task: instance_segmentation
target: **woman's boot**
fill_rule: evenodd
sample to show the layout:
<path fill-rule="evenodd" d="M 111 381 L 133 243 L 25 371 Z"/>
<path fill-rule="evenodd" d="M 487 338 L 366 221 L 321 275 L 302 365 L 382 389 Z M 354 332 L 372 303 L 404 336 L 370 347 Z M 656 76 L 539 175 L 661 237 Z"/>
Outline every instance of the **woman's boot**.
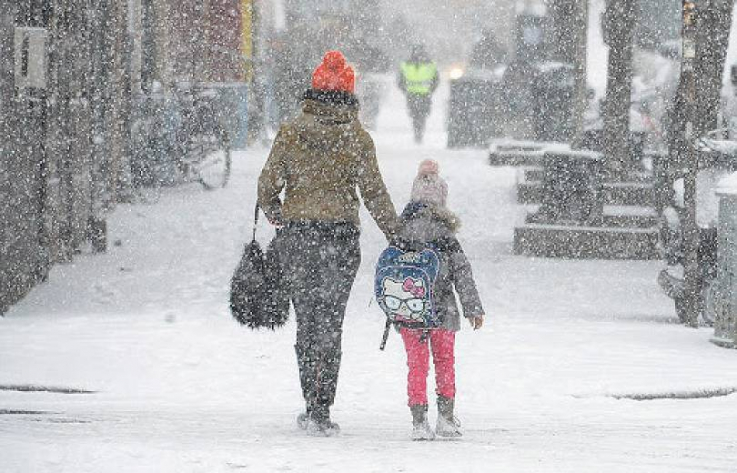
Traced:
<path fill-rule="evenodd" d="M 340 428 L 338 424 L 330 420 L 329 406 L 322 404 L 316 404 L 311 411 L 306 430 L 309 435 L 318 436 L 324 436 L 328 437 L 337 436 L 340 432 Z"/>
<path fill-rule="evenodd" d="M 295 349 L 298 365 L 301 388 L 306 407 L 304 412 L 300 413 L 297 417 L 297 424 L 300 429 L 306 430 L 311 416 L 312 406 L 315 402 L 315 391 L 314 387 L 316 383 L 315 378 L 315 364 L 310 357 L 306 349 L 299 344 L 295 344 Z"/>
<path fill-rule="evenodd" d="M 297 416 L 297 423 L 298 427 L 302 430 L 307 430 L 312 410 L 308 404 L 305 411 L 301 413 Z"/>

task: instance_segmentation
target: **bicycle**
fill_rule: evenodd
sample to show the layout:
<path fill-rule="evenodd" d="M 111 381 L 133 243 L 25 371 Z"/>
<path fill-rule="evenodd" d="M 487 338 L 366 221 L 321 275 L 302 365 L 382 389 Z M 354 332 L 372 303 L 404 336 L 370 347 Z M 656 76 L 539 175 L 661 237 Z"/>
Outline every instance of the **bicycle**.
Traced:
<path fill-rule="evenodd" d="M 226 187 L 231 171 L 231 144 L 228 119 L 233 115 L 223 110 L 227 102 L 222 99 L 218 89 L 180 83 L 168 94 L 157 92 L 141 98 L 135 110 L 131 125 L 132 155 L 130 165 L 131 201 L 153 205 L 159 201 L 163 186 L 171 186 L 188 182 L 197 182 L 206 190 Z"/>
<path fill-rule="evenodd" d="M 182 146 L 176 155 L 178 167 L 185 181 L 198 182 L 207 190 L 225 187 L 229 181 L 232 163 L 230 134 L 228 121 L 230 116 L 224 108 L 217 105 L 224 105 L 217 88 L 194 85 L 180 95 L 181 113 L 181 122 L 177 135 L 177 142 Z"/>

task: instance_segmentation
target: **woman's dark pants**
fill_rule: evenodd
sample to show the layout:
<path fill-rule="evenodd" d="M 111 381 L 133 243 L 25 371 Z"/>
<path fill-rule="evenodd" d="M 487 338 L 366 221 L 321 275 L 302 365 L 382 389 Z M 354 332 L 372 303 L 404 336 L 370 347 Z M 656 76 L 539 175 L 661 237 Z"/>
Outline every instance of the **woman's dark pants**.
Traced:
<path fill-rule="evenodd" d="M 329 408 L 334 402 L 341 359 L 342 326 L 348 299 L 360 262 L 359 231 L 355 225 L 347 223 L 311 223 L 289 224 L 285 229 L 284 239 L 286 259 L 285 266 L 290 284 L 290 294 L 296 315 L 297 333 L 295 346 L 303 395 L 306 402 L 308 413 L 316 420 L 328 420 Z"/>

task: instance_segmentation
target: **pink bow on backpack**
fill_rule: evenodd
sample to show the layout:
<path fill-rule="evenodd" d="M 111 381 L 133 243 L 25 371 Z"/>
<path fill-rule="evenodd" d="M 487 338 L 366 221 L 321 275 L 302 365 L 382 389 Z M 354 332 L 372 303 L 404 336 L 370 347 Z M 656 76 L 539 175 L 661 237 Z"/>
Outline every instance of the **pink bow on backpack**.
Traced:
<path fill-rule="evenodd" d="M 403 290 L 409 293 L 418 298 L 423 298 L 425 295 L 425 288 L 421 285 L 421 281 L 416 282 L 411 278 L 405 278 L 403 285 Z"/>

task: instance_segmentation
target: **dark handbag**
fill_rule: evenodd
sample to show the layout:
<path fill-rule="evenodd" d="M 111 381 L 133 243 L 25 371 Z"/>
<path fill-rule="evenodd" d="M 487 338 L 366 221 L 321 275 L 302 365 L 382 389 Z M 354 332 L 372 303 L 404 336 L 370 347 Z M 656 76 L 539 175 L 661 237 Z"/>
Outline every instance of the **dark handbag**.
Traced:
<path fill-rule="evenodd" d="M 264 253 L 256 239 L 256 229 L 258 221 L 259 210 L 258 205 L 255 210 L 253 237 L 251 242 L 246 245 L 243 255 L 231 279 L 230 290 L 230 308 L 232 316 L 241 324 L 253 329 L 266 328 L 273 329 L 284 325 L 288 319 L 289 311 L 289 299 L 286 288 L 284 273 L 279 256 L 279 246 L 280 231 L 270 243 Z"/>

